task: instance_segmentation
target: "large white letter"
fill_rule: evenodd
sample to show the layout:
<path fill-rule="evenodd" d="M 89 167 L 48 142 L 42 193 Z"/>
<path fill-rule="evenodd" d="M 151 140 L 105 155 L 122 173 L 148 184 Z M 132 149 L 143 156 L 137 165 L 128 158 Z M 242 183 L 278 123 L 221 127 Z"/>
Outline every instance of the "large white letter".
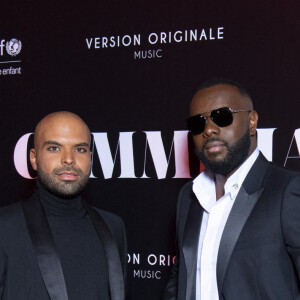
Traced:
<path fill-rule="evenodd" d="M 166 175 L 173 147 L 174 145 L 175 163 L 175 170 L 176 170 L 174 178 L 190 178 L 187 138 L 188 131 L 174 131 L 174 136 L 168 158 L 167 158 L 162 139 L 160 131 L 145 131 L 147 139 L 145 149 L 145 153 L 146 153 L 147 145 L 148 143 L 152 157 L 158 179 L 166 178 Z M 145 167 L 144 172 L 142 178 L 148 178 L 145 172 Z M 145 155 L 145 166 L 146 164 L 146 154 Z"/>
<path fill-rule="evenodd" d="M 118 150 L 120 147 L 120 155 L 121 173 L 119 178 L 136 178 L 134 170 L 133 147 L 132 140 L 132 136 L 134 132 L 120 132 L 118 145 L 113 159 L 109 144 L 107 134 L 106 132 L 93 132 L 94 139 L 94 143 L 93 147 L 96 146 L 99 158 L 103 173 L 105 179 L 111 178 L 113 171 Z M 96 178 L 91 171 L 90 178 Z"/>
<path fill-rule="evenodd" d="M 133 144 L 132 137 L 134 132 L 120 132 L 119 141 L 120 155 L 121 169 L 121 173 L 119 177 L 120 178 L 136 178 L 135 174 L 134 165 L 133 148 Z"/>
<path fill-rule="evenodd" d="M 300 158 L 299 155 L 300 157 L 300 129 L 296 129 L 294 133 L 294 135 L 290 144 L 288 152 L 285 160 L 284 165 L 285 167 L 288 158 Z M 299 156 L 295 157 L 296 156 L 289 156 L 289 155 L 293 141 L 294 141 L 295 138 L 296 142 L 296 143 L 298 151 Z"/>
<path fill-rule="evenodd" d="M 174 140 L 173 138 L 174 143 L 175 165 L 175 170 L 176 170 L 175 174 L 173 178 L 191 178 L 190 173 L 189 163 L 188 142 L 188 130 L 183 130 L 185 131 L 174 131 Z"/>
<path fill-rule="evenodd" d="M 17 171 L 22 177 L 29 179 L 33 179 L 34 178 L 30 176 L 28 169 L 27 160 L 27 148 L 28 140 L 30 136 L 32 133 L 27 133 L 20 138 L 17 143 L 14 150 L 14 164 Z"/>
<path fill-rule="evenodd" d="M 257 129 L 258 139 L 258 147 L 259 149 L 269 161 L 272 161 L 273 151 L 273 136 L 274 130 L 277 128 L 265 128 L 263 129 Z"/>

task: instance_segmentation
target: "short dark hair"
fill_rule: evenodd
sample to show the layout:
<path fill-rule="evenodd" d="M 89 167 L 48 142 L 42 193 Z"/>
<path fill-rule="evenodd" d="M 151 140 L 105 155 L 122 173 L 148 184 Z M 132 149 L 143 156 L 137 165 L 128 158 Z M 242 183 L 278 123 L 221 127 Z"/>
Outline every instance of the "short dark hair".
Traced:
<path fill-rule="evenodd" d="M 222 78 L 214 78 L 210 79 L 201 83 L 197 90 L 198 91 L 211 87 L 218 85 L 230 85 L 236 87 L 240 93 L 242 95 L 246 96 L 252 101 L 251 97 L 246 89 L 238 82 L 230 79 Z"/>

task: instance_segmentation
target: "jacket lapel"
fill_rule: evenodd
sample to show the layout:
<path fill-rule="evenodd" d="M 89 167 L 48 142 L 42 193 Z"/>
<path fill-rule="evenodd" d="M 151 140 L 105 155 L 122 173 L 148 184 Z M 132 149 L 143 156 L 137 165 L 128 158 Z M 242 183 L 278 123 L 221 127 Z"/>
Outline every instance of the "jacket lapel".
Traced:
<path fill-rule="evenodd" d="M 68 297 L 63 273 L 60 261 L 56 251 L 56 249 L 51 231 L 43 208 L 39 200 L 36 191 L 32 197 L 22 203 L 23 210 L 29 233 L 37 258 L 42 277 L 51 300 L 68 300 Z"/>
<path fill-rule="evenodd" d="M 120 259 L 119 252 L 115 241 L 111 232 L 105 222 L 93 207 L 83 201 L 82 202 L 88 213 L 92 221 L 104 249 L 108 267 L 109 282 L 110 288 L 111 300 L 121 300 L 125 299 L 124 282 L 122 269 Z"/>
<path fill-rule="evenodd" d="M 190 205 L 184 232 L 183 249 L 184 258 L 186 266 L 187 272 L 187 277 L 186 298 L 184 298 L 188 300 L 195 299 L 196 281 L 197 253 L 198 255 L 198 244 L 202 215 L 203 211 L 198 201 L 192 192 L 191 194 Z"/>
<path fill-rule="evenodd" d="M 262 187 L 263 178 L 267 168 L 268 163 L 266 159 L 260 154 L 247 176 L 235 200 L 235 202 L 230 213 L 221 238 L 217 262 L 217 279 L 219 294 L 219 298 L 222 299 L 222 292 L 223 284 L 228 265 L 233 251 L 242 230 L 257 201 L 265 188 Z"/>
<path fill-rule="evenodd" d="M 52 300 L 68 300 L 67 292 L 63 273 L 61 263 L 58 256 L 50 227 L 46 215 L 36 192 L 35 192 L 32 197 L 22 203 L 23 210 L 29 233 L 36 255 L 41 274 L 50 298 Z M 95 209 L 83 201 L 83 204 L 87 211 L 89 216 L 91 219 L 105 252 L 108 268 L 111 300 L 121 300 L 125 299 L 124 290 L 123 275 L 118 249 L 111 232 L 101 217 L 96 211 Z"/>

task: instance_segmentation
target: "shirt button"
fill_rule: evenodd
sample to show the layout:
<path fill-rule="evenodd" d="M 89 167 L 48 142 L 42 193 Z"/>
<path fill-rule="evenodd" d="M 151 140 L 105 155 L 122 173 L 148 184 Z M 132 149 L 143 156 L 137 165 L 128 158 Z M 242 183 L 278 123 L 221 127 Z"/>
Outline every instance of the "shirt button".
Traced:
<path fill-rule="evenodd" d="M 238 184 L 234 184 L 233 187 L 235 189 L 239 188 L 238 187 Z"/>

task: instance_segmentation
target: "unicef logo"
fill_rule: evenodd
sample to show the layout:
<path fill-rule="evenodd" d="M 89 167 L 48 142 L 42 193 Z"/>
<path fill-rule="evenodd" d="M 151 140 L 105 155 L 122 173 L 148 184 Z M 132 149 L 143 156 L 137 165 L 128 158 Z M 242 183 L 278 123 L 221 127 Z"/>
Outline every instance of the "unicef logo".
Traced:
<path fill-rule="evenodd" d="M 9 55 L 14 56 L 15 56 L 20 53 L 22 46 L 22 45 L 21 41 L 13 38 L 14 39 L 12 39 L 6 43 L 6 50 Z"/>

